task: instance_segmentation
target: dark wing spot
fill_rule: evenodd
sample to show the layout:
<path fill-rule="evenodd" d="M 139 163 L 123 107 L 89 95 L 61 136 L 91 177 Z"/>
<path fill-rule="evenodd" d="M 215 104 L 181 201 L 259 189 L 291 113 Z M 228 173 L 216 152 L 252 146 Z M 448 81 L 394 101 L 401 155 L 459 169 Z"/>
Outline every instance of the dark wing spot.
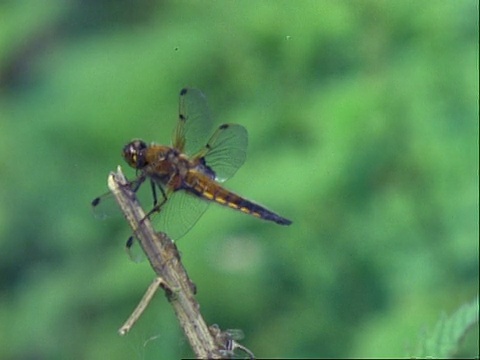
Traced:
<path fill-rule="evenodd" d="M 130 249 L 132 247 L 134 239 L 133 236 L 130 236 L 127 241 L 125 246 L 126 246 L 127 249 Z"/>
<path fill-rule="evenodd" d="M 185 121 L 186 121 L 186 119 L 184 115 L 180 113 L 179 116 L 180 120 Z"/>
<path fill-rule="evenodd" d="M 183 88 L 182 90 L 181 88 L 180 95 L 180 96 L 184 96 L 186 94 L 188 90 L 188 88 Z"/>
<path fill-rule="evenodd" d="M 219 128 L 223 130 L 224 129 L 228 128 L 230 125 L 228 124 L 222 124 Z"/>

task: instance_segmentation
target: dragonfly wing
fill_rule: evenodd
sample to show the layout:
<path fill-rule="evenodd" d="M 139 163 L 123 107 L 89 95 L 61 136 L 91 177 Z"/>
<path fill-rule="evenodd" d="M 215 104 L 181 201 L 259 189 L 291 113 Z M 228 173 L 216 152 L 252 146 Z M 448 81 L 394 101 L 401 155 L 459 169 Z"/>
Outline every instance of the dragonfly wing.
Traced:
<path fill-rule="evenodd" d="M 104 220 L 108 218 L 118 216 L 122 214 L 115 199 L 112 193 L 109 191 L 95 198 L 91 203 L 93 213 L 95 217 L 99 219 Z M 128 183 L 128 186 L 135 192 L 145 179 L 142 177 Z"/>
<path fill-rule="evenodd" d="M 159 214 L 154 216 L 153 221 L 158 226 L 158 230 L 165 232 L 171 239 L 176 240 L 180 238 L 190 230 L 209 206 L 209 202 L 205 201 L 182 190 L 180 190 L 170 194 L 168 197 L 168 201 L 161 207 Z"/>
<path fill-rule="evenodd" d="M 179 119 L 173 135 L 173 147 L 186 154 L 191 155 L 204 145 L 207 140 L 212 127 L 212 118 L 207 103 L 206 97 L 200 90 L 191 88 L 185 88 L 180 91 L 179 106 Z"/>
<path fill-rule="evenodd" d="M 91 202 L 91 208 L 95 218 L 102 220 L 115 216 L 120 214 L 117 203 L 114 200 L 113 194 L 111 192 L 107 192 L 96 198 Z"/>
<path fill-rule="evenodd" d="M 246 158 L 246 152 L 248 144 L 248 135 L 247 131 L 243 126 L 236 124 L 221 124 L 211 137 L 206 146 L 195 155 L 195 158 L 204 158 L 205 162 L 215 173 L 217 181 L 222 182 L 232 177 L 235 173 L 243 164 Z"/>

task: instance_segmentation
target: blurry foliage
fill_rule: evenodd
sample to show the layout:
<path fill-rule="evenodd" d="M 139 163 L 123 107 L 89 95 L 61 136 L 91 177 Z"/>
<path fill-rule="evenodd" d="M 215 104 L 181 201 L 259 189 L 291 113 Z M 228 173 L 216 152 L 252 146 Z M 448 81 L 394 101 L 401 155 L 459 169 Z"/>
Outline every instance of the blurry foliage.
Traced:
<path fill-rule="evenodd" d="M 121 163 L 120 148 L 133 137 L 168 144 L 176 120 L 178 91 L 187 84 L 205 92 L 217 122 L 238 122 L 247 127 L 250 135 L 247 163 L 226 186 L 293 220 L 293 225 L 285 229 L 214 205 L 189 234 L 178 242 L 186 268 L 199 289 L 198 297 L 207 321 L 223 328 L 241 328 L 246 336 L 244 344 L 260 357 L 395 357 L 407 355 L 421 329 L 478 294 L 479 245 L 478 138 L 478 3 L 474 1 L 392 1 L 210 2 L 45 0 L 41 7 L 32 0 L 0 1 L 0 275 L 0 359 L 88 359 L 175 358 L 192 355 L 163 296 L 158 296 L 134 330 L 124 339 L 115 332 L 136 304 L 154 275 L 146 263 L 132 263 L 122 248 L 131 231 L 120 216 L 101 222 L 92 217 L 89 201 L 106 190 L 107 173 Z M 463 356 L 478 356 L 478 339 L 461 351 Z"/>

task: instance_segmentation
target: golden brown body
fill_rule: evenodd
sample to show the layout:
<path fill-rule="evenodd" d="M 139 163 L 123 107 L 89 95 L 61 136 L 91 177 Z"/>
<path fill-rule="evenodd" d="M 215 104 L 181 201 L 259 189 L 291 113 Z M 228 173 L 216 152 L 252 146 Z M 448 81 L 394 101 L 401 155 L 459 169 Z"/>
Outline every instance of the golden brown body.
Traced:
<path fill-rule="evenodd" d="M 188 192 L 193 196 L 198 196 L 205 200 L 215 202 L 219 204 L 265 220 L 273 221 L 279 224 L 285 225 L 289 225 L 291 221 L 280 216 L 259 205 L 240 196 L 226 189 L 214 180 L 216 174 L 200 159 L 192 161 L 185 155 L 180 153 L 174 149 L 166 146 L 156 145 L 149 146 L 139 140 L 135 140 L 126 146 L 124 150 L 124 156 L 129 164 L 134 167 L 141 170 L 155 182 L 158 186 L 162 186 L 168 193 L 182 190 Z"/>

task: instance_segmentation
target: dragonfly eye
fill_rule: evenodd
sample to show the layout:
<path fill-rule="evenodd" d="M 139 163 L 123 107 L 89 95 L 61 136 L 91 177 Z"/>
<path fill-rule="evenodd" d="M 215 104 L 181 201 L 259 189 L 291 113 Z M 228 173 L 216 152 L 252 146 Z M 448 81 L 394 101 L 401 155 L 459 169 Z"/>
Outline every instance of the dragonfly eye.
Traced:
<path fill-rule="evenodd" d="M 136 169 L 141 169 L 147 165 L 145 157 L 145 151 L 147 147 L 146 143 L 140 140 L 135 140 L 124 146 L 122 154 L 126 162 L 132 167 Z"/>

